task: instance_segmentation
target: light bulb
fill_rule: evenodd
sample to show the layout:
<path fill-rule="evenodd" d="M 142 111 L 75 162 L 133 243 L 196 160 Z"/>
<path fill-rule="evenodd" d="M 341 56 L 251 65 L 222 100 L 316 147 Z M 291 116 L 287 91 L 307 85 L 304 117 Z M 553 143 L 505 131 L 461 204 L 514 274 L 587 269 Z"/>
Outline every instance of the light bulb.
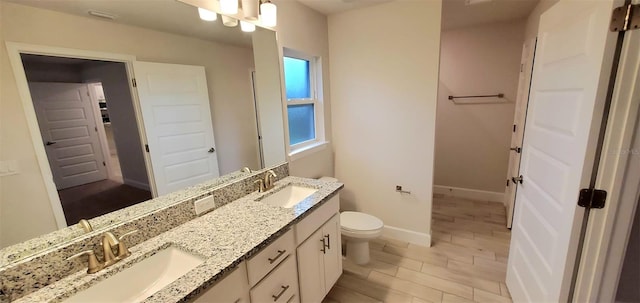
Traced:
<path fill-rule="evenodd" d="M 203 20 L 206 21 L 215 21 L 217 18 L 217 14 L 214 12 L 206 9 L 200 8 L 198 8 L 199 17 Z"/>
<path fill-rule="evenodd" d="M 222 19 L 223 25 L 227 26 L 228 27 L 234 27 L 238 25 L 238 20 L 234 18 L 228 16 L 222 15 Z"/>
<path fill-rule="evenodd" d="M 256 28 L 254 24 L 244 21 L 240 21 L 240 26 L 242 31 L 245 32 L 254 32 Z"/>
<path fill-rule="evenodd" d="M 261 14 L 260 19 L 263 25 L 266 26 L 271 27 L 275 27 L 277 24 L 277 6 L 269 1 L 265 1 L 267 2 L 261 4 L 260 7 Z"/>
<path fill-rule="evenodd" d="M 225 14 L 234 15 L 238 13 L 238 0 L 220 0 L 220 8 L 222 13 Z"/>

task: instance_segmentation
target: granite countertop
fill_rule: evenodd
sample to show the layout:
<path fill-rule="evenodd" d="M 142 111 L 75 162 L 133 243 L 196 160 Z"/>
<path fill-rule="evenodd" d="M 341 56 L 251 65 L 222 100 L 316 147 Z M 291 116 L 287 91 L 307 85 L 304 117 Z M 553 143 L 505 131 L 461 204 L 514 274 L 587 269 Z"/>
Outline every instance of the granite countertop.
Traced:
<path fill-rule="evenodd" d="M 195 297 L 202 291 L 222 278 L 244 260 L 248 259 L 288 230 L 309 213 L 330 199 L 343 187 L 342 183 L 316 180 L 289 176 L 277 182 L 275 188 L 265 193 L 255 192 L 157 236 L 131 248 L 131 256 L 116 264 L 95 274 L 88 274 L 84 271 L 78 272 L 13 302 L 59 302 L 127 268 L 169 246 L 173 246 L 206 258 L 203 263 L 142 302 L 151 303 L 184 302 Z M 270 205 L 256 200 L 276 192 L 290 184 L 319 189 L 313 194 L 290 209 Z"/>
<path fill-rule="evenodd" d="M 87 238 L 92 237 L 94 233 L 102 232 L 116 224 L 139 217 L 159 209 L 164 208 L 176 203 L 192 197 L 200 195 L 218 186 L 239 178 L 249 174 L 237 171 L 215 179 L 191 186 L 179 191 L 174 192 L 139 203 L 89 220 L 95 232 L 87 233 L 77 224 L 26 241 L 15 245 L 0 249 L 0 268 L 11 265 L 11 263 L 39 252 L 52 249 L 58 246 L 63 245 L 68 241 L 75 238 Z"/>

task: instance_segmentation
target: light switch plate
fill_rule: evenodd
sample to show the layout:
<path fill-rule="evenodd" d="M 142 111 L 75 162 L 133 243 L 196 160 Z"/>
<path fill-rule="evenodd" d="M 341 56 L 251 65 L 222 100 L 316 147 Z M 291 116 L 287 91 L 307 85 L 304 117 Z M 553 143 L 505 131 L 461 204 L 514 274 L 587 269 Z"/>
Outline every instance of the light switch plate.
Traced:
<path fill-rule="evenodd" d="M 198 200 L 194 202 L 194 204 L 196 215 L 200 215 L 207 212 L 215 207 L 214 199 L 213 195 L 206 197 Z"/>

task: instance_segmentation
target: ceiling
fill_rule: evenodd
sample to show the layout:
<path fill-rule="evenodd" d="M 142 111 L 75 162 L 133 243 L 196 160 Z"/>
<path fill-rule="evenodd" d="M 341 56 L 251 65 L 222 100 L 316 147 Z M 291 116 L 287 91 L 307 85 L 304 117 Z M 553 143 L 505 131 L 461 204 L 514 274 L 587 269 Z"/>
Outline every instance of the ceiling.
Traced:
<path fill-rule="evenodd" d="M 496 22 L 500 22 L 526 18 L 536 6 L 539 0 L 496 0 L 470 5 L 466 5 L 466 0 L 443 0 L 442 16 L 443 24 L 443 30 L 446 30 Z M 392 1 L 393 0 L 297 0 L 305 5 L 323 14 L 328 15 L 334 14 L 354 9 L 360 8 Z"/>
<path fill-rule="evenodd" d="M 484 2 L 472 5 L 466 5 L 464 0 L 443 0 L 442 17 L 442 22 L 443 30 L 447 30 L 483 24 L 521 19 L 525 18 L 530 14 L 540 0 L 495 0 L 488 2 Z"/>
<path fill-rule="evenodd" d="M 174 0 L 50 0 L 6 0 L 15 3 L 47 9 L 104 21 L 126 24 L 150 29 L 212 41 L 230 44 L 245 47 L 252 47 L 251 34 L 242 32 L 239 27 L 230 28 L 222 25 L 221 18 L 214 22 L 208 22 L 200 20 L 196 8 Z M 106 13 L 117 16 L 114 21 L 89 15 L 90 10 Z"/>
<path fill-rule="evenodd" d="M 393 1 L 391 0 L 297 0 L 306 6 L 311 8 L 323 14 L 328 15 L 354 9 L 378 4 Z"/>

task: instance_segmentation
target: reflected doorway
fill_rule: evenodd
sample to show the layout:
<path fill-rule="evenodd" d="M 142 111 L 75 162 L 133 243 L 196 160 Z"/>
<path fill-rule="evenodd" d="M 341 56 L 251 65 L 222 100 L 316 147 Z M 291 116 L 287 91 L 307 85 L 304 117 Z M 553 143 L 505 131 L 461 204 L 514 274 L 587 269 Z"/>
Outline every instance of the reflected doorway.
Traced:
<path fill-rule="evenodd" d="M 83 219 L 90 219 L 152 198 L 147 171 L 126 70 L 125 63 L 25 54 L 21 54 L 22 60 L 42 138 L 67 224 L 72 225 Z"/>

